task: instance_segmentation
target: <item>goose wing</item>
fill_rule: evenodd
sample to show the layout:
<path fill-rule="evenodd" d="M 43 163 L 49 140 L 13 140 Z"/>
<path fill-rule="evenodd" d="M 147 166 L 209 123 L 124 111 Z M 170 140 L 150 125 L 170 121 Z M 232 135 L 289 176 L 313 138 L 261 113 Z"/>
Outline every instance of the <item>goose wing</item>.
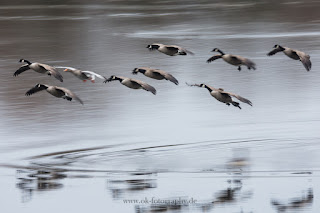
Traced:
<path fill-rule="evenodd" d="M 254 62 L 247 58 L 241 57 L 239 57 L 243 65 L 247 65 L 246 66 L 255 70 L 256 68 L 256 64 Z"/>
<path fill-rule="evenodd" d="M 62 69 L 66 69 L 75 70 L 79 70 L 73 67 L 61 66 L 55 66 L 53 68 Z"/>
<path fill-rule="evenodd" d="M 268 54 L 266 55 L 271 56 L 277 53 L 282 51 L 282 49 L 278 47 L 276 48 L 275 48 L 268 53 Z"/>
<path fill-rule="evenodd" d="M 165 79 L 170 81 L 177 85 L 179 84 L 178 80 L 169 73 L 166 72 L 162 70 L 155 69 L 154 71 L 153 69 L 153 72 L 158 73 L 163 76 L 165 77 Z"/>
<path fill-rule="evenodd" d="M 249 104 L 251 106 L 252 106 L 252 102 L 249 100 L 239 95 L 234 94 L 230 92 L 226 92 L 222 90 L 221 93 L 227 94 L 236 98 L 242 102 Z"/>
<path fill-rule="evenodd" d="M 207 60 L 207 63 L 209 63 L 217 59 L 223 58 L 222 57 L 222 55 L 215 55 L 211 57 Z"/>
<path fill-rule="evenodd" d="M 167 46 L 167 48 L 172 48 L 173 50 L 173 48 L 177 49 L 177 51 L 183 52 L 187 53 L 191 55 L 196 55 L 194 53 L 190 51 L 185 48 L 175 45 L 169 45 L 171 46 Z"/>
<path fill-rule="evenodd" d="M 171 51 L 178 52 L 179 51 L 179 47 L 173 46 L 168 46 L 167 44 L 166 48 Z"/>
<path fill-rule="evenodd" d="M 91 77 L 93 77 L 93 81 L 95 76 L 96 77 L 97 77 L 101 79 L 106 80 L 106 77 L 103 76 L 92 71 L 82 71 L 82 74 L 83 72 L 86 76 Z"/>
<path fill-rule="evenodd" d="M 27 70 L 31 69 L 30 68 L 28 64 L 24 64 L 26 65 L 23 65 L 12 75 L 16 76 Z"/>
<path fill-rule="evenodd" d="M 56 87 L 56 90 L 59 90 L 65 93 L 66 95 L 67 96 L 74 99 L 78 101 L 83 105 L 83 101 L 76 95 L 68 89 L 67 89 L 63 87 Z"/>
<path fill-rule="evenodd" d="M 134 79 L 130 79 L 132 82 L 140 84 L 141 86 L 144 90 L 152 92 L 155 96 L 156 94 L 156 89 L 150 85 L 142 81 Z"/>
<path fill-rule="evenodd" d="M 300 60 L 308 72 L 309 70 L 310 72 L 312 64 L 310 60 L 310 56 L 304 53 L 305 52 L 297 51 L 297 50 L 295 51 L 298 56 L 299 56 Z"/>
<path fill-rule="evenodd" d="M 45 64 L 39 64 L 39 66 L 46 70 L 57 79 L 61 82 L 63 82 L 63 78 L 61 74 L 56 70 L 55 69 L 55 68 Z"/>
<path fill-rule="evenodd" d="M 32 88 L 25 93 L 26 96 L 29 96 L 40 91 L 48 89 L 47 88 L 47 86 L 40 84 L 38 84 Z"/>

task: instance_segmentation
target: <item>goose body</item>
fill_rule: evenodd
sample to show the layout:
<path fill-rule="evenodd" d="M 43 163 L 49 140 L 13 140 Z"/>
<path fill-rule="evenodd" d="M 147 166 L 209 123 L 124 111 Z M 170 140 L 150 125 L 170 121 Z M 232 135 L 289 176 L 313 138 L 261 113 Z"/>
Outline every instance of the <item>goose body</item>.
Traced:
<path fill-rule="evenodd" d="M 143 74 L 148 77 L 159 80 L 164 80 L 162 79 L 168 80 L 172 82 L 177 85 L 179 84 L 178 80 L 171 75 L 171 74 L 159 69 L 154 69 L 147 67 L 138 67 L 140 68 L 135 68 L 132 73 L 133 74 L 138 74 L 139 72 Z"/>
<path fill-rule="evenodd" d="M 83 71 L 72 67 L 68 67 L 58 66 L 54 68 L 64 68 L 64 72 L 70 72 L 75 76 L 84 82 L 87 82 L 85 81 L 90 80 L 93 84 L 95 81 L 95 77 L 105 80 L 107 79 L 103 76 L 92 71 Z"/>
<path fill-rule="evenodd" d="M 150 51 L 153 50 L 158 50 L 160 52 L 170 56 L 183 55 L 188 55 L 186 54 L 194 55 L 194 53 L 186 49 L 176 45 L 167 45 L 158 43 L 154 43 L 152 44 L 147 46 L 147 47 Z"/>
<path fill-rule="evenodd" d="M 38 84 L 34 86 L 34 87 L 27 91 L 25 95 L 28 96 L 29 96 L 35 93 L 45 90 L 50 94 L 58 98 L 62 98 L 70 101 L 73 99 L 74 99 L 78 101 L 82 104 L 83 104 L 82 100 L 72 92 L 69 90 L 63 87 L 52 86 L 43 84 Z"/>
<path fill-rule="evenodd" d="M 301 51 L 293 49 L 287 47 L 283 47 L 279 45 L 276 45 L 272 48 L 274 49 L 267 54 L 269 56 L 270 56 L 274 55 L 279 52 L 282 52 L 287 56 L 292 59 L 296 60 L 300 60 L 304 66 L 307 71 L 310 71 L 311 69 L 312 64 L 310 60 L 310 55 L 307 54 Z"/>
<path fill-rule="evenodd" d="M 241 109 L 240 105 L 239 103 L 232 100 L 232 97 L 234 97 L 241 101 L 242 102 L 249 104 L 251 106 L 252 106 L 252 102 L 249 100 L 238 95 L 229 92 L 223 91 L 225 90 L 221 88 L 217 89 L 213 87 L 209 86 L 205 84 L 186 84 L 189 86 L 195 86 L 204 88 L 208 89 L 209 92 L 211 96 L 215 98 L 217 100 L 228 105 L 232 104 L 232 105 Z"/>
<path fill-rule="evenodd" d="M 249 59 L 246 58 L 241 56 L 230 54 L 226 54 L 219 49 L 217 48 L 215 48 L 211 51 L 213 52 L 217 52 L 221 53 L 219 55 L 215 55 L 208 59 L 207 62 L 208 63 L 209 63 L 217 59 L 219 59 L 221 58 L 226 62 L 232 65 L 237 66 L 238 66 L 238 70 L 241 71 L 241 65 L 248 66 L 246 67 L 250 70 L 251 69 L 255 70 L 256 68 L 256 66 L 254 62 Z"/>
<path fill-rule="evenodd" d="M 26 64 L 21 66 L 14 74 L 14 76 L 16 76 L 30 69 L 34 70 L 34 71 L 42 74 L 46 74 L 50 76 L 52 75 L 57 79 L 62 82 L 63 82 L 63 78 L 61 74 L 53 67 L 46 64 L 38 63 L 36 62 L 32 63 L 29 61 L 21 58 L 19 62 L 25 62 Z"/>
<path fill-rule="evenodd" d="M 105 83 L 118 80 L 121 84 L 126 86 L 132 89 L 144 89 L 144 90 L 152 92 L 155 96 L 156 94 L 156 89 L 150 85 L 142 81 L 130 78 L 123 77 L 119 76 L 112 75 L 112 76 L 104 81 L 104 83 Z"/>

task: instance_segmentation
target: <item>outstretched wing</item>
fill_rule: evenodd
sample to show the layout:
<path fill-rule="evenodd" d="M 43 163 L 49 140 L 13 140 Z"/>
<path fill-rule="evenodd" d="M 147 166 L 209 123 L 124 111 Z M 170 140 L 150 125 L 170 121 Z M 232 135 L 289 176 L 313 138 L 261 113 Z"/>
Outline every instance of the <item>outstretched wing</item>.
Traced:
<path fill-rule="evenodd" d="M 295 51 L 298 56 L 299 56 L 300 60 L 306 69 L 308 71 L 312 70 L 311 69 L 312 64 L 310 60 L 310 56 L 306 54 L 303 52 L 299 51 Z"/>
<path fill-rule="evenodd" d="M 23 65 L 12 75 L 16 76 L 27 70 L 31 69 L 30 68 L 28 64 L 24 64 L 26 65 Z"/>
<path fill-rule="evenodd" d="M 239 95 L 238 95 L 228 92 L 221 91 L 222 95 L 224 93 L 234 97 L 241 101 L 242 102 L 249 104 L 251 106 L 252 106 L 252 102 L 249 100 Z"/>
<path fill-rule="evenodd" d="M 170 81 L 177 85 L 179 84 L 178 80 L 170 74 L 162 70 L 154 69 L 156 70 L 152 70 L 156 73 L 158 73 L 163 76 L 164 76 L 165 79 Z"/>
<path fill-rule="evenodd" d="M 41 84 L 38 84 L 32 88 L 25 93 L 26 96 L 29 96 L 33 94 L 46 89 L 47 88 L 46 86 Z"/>
<path fill-rule="evenodd" d="M 215 55 L 213 56 L 207 60 L 207 63 L 209 63 L 217 59 L 223 58 L 222 57 L 222 55 Z"/>
<path fill-rule="evenodd" d="M 134 79 L 129 79 L 132 81 L 141 85 L 141 86 L 144 90 L 152 92 L 155 96 L 156 94 L 156 89 L 150 85 L 142 81 L 141 81 Z"/>
<path fill-rule="evenodd" d="M 91 77 L 93 77 L 93 81 L 95 76 L 96 77 L 97 77 L 101 79 L 106 80 L 106 77 L 103 76 L 94 72 L 90 71 L 82 71 L 82 74 L 83 72 L 86 76 Z"/>
<path fill-rule="evenodd" d="M 276 48 L 275 48 L 266 55 L 271 56 L 281 51 L 282 51 L 282 49 L 278 47 Z"/>
<path fill-rule="evenodd" d="M 55 69 L 55 68 L 45 64 L 39 64 L 40 67 L 46 70 L 57 79 L 61 82 L 63 82 L 63 78 L 61 74 L 56 70 Z"/>
<path fill-rule="evenodd" d="M 63 87 L 56 87 L 57 90 L 60 90 L 66 94 L 66 96 L 67 96 L 74 99 L 78 101 L 83 105 L 83 102 L 79 97 L 69 90 Z"/>

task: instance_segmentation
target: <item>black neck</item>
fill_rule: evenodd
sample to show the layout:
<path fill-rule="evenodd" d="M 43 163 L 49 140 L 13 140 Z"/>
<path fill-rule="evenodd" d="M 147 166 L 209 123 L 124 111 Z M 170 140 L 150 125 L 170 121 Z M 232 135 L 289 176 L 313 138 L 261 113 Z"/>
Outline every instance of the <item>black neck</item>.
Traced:
<path fill-rule="evenodd" d="M 47 89 L 48 87 L 48 86 L 41 84 L 36 85 L 40 88 L 42 88 Z"/>
<path fill-rule="evenodd" d="M 279 49 L 282 51 L 286 50 L 284 49 L 286 48 L 281 47 L 283 46 L 278 45 Z"/>
<path fill-rule="evenodd" d="M 222 55 L 225 55 L 225 53 L 219 49 L 216 50 Z"/>
<path fill-rule="evenodd" d="M 29 65 L 31 65 L 31 62 L 27 60 L 23 59 L 23 61 L 27 63 Z"/>
<path fill-rule="evenodd" d="M 204 85 L 206 89 L 207 88 L 209 91 L 210 92 L 213 90 L 211 88 L 206 85 Z"/>
<path fill-rule="evenodd" d="M 138 69 L 137 71 L 144 74 L 146 71 L 147 70 L 142 69 Z"/>
<path fill-rule="evenodd" d="M 120 78 L 115 76 L 115 79 L 112 80 L 117 80 L 121 82 L 125 79 Z"/>

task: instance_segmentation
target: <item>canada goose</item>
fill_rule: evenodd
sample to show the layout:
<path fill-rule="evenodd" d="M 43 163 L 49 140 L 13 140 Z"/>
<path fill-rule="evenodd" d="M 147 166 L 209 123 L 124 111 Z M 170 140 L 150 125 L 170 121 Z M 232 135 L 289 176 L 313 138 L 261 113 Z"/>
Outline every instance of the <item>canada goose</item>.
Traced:
<path fill-rule="evenodd" d="M 34 87 L 27 91 L 25 95 L 28 96 L 40 91 L 45 90 L 52 95 L 58 98 L 62 98 L 67 100 L 70 101 L 74 98 L 74 99 L 78 101 L 83 105 L 83 103 L 81 99 L 77 97 L 74 93 L 67 89 L 62 87 L 52 86 L 47 85 L 43 84 L 38 84 L 34 86 Z"/>
<path fill-rule="evenodd" d="M 134 79 L 118 76 L 112 75 L 112 76 L 104 81 L 104 83 L 105 83 L 117 80 L 121 82 L 120 83 L 132 89 L 144 89 L 144 90 L 152 92 L 155 96 L 156 94 L 156 89 L 150 85 L 142 81 L 141 81 Z"/>
<path fill-rule="evenodd" d="M 255 63 L 248 59 L 241 56 L 229 54 L 226 54 L 219 49 L 217 48 L 215 48 L 211 51 L 214 52 L 218 52 L 221 54 L 219 55 L 215 55 L 208 59 L 207 62 L 208 63 L 209 63 L 217 59 L 219 59 L 221 58 L 226 62 L 232 65 L 237 66 L 238 66 L 238 70 L 241 71 L 241 65 L 247 66 L 248 70 L 253 69 L 255 70 L 256 69 L 255 65 L 256 67 Z"/>
<path fill-rule="evenodd" d="M 282 51 L 284 54 L 291 58 L 295 60 L 300 60 L 308 72 L 309 70 L 310 72 L 312 64 L 311 65 L 310 56 L 303 52 L 286 47 L 283 47 L 279 45 L 276 45 L 272 48 L 275 48 L 266 55 L 271 56 L 277 53 Z"/>
<path fill-rule="evenodd" d="M 38 63 L 36 62 L 32 63 L 29 61 L 24 59 L 20 59 L 19 62 L 24 62 L 28 64 L 26 64 L 21 66 L 14 74 L 14 76 L 16 76 L 27 70 L 31 69 L 39 73 L 46 74 L 47 74 L 50 76 L 52 75 L 57 79 L 62 82 L 63 82 L 63 78 L 61 74 L 53 67 L 45 64 Z"/>
<path fill-rule="evenodd" d="M 71 67 L 56 66 L 55 68 L 65 68 L 64 71 L 65 72 L 70 72 L 77 77 L 85 82 L 87 81 L 85 80 L 89 80 L 93 83 L 95 82 L 95 78 L 97 77 L 101 79 L 106 80 L 106 78 L 105 77 L 98 74 L 94 72 L 90 71 L 84 71 Z"/>
<path fill-rule="evenodd" d="M 221 102 L 225 103 L 229 106 L 231 102 L 232 105 L 241 109 L 240 105 L 239 103 L 232 100 L 231 96 L 236 98 L 239 100 L 252 106 L 252 102 L 249 100 L 238 95 L 229 92 L 223 91 L 225 90 L 221 88 L 217 89 L 213 87 L 209 86 L 205 84 L 191 84 L 185 83 L 189 86 L 194 86 L 206 88 L 215 99 Z"/>
<path fill-rule="evenodd" d="M 166 45 L 157 43 L 153 43 L 153 44 L 147 46 L 146 49 L 147 47 L 150 51 L 153 50 L 157 49 L 160 52 L 170 56 L 183 55 L 188 55 L 186 54 L 194 55 L 194 53 L 190 51 L 186 50 L 186 49 L 176 45 Z"/>
<path fill-rule="evenodd" d="M 139 72 L 143 74 L 148 77 L 159 80 L 161 80 L 165 79 L 170 81 L 177 85 L 179 84 L 177 79 L 175 78 L 170 74 L 162 70 L 158 69 L 154 69 L 146 67 L 141 67 L 139 68 L 135 68 L 132 73 L 133 74 L 138 74 Z"/>

